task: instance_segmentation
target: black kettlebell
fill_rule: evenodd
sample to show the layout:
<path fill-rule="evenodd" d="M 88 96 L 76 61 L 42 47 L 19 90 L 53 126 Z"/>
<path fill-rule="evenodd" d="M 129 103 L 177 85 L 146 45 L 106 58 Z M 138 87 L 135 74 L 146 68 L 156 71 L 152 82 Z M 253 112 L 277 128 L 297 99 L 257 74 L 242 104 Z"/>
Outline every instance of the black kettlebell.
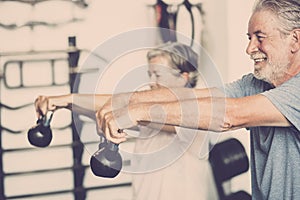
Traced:
<path fill-rule="evenodd" d="M 37 124 L 28 130 L 28 139 L 31 145 L 38 147 L 46 147 L 51 143 L 52 139 L 52 131 L 50 127 L 50 123 L 53 115 L 53 112 L 52 111 L 48 111 L 46 114 L 39 119 L 37 120 Z"/>
<path fill-rule="evenodd" d="M 119 173 L 122 167 L 122 158 L 119 152 L 119 149 L 118 144 L 115 144 L 106 140 L 104 137 L 100 136 L 100 141 L 99 148 L 93 155 L 90 160 L 90 163 L 91 169 L 94 175 L 101 177 L 108 178 L 112 178 L 116 177 Z"/>

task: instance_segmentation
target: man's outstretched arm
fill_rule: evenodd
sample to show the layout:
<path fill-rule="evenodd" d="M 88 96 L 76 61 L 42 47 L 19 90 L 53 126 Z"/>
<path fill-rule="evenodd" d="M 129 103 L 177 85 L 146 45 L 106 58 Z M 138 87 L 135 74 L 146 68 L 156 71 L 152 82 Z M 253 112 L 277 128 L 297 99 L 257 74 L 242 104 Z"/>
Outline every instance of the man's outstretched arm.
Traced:
<path fill-rule="evenodd" d="M 105 133 L 107 139 L 117 143 L 125 141 L 125 134 L 119 134 L 118 129 L 125 129 L 136 125 L 141 122 L 150 122 L 197 129 L 217 131 L 218 132 L 253 126 L 290 126 L 290 123 L 266 97 L 262 95 L 257 95 L 240 98 L 227 98 L 219 96 L 215 97 L 201 97 L 201 93 L 198 97 L 199 98 L 178 100 L 171 99 L 170 101 L 152 102 L 151 101 L 130 103 L 128 107 L 112 111 L 104 114 L 99 111 L 97 113 L 97 123 L 101 125 L 99 128 Z M 146 94 L 155 96 L 158 91 L 153 91 Z M 204 90 L 200 90 L 195 93 L 203 91 L 207 92 Z"/>

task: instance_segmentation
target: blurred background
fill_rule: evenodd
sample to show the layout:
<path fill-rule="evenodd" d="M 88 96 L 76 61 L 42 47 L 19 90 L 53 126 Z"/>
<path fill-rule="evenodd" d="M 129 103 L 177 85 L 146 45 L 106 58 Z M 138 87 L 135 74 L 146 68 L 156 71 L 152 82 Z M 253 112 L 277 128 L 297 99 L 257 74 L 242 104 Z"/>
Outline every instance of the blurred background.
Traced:
<path fill-rule="evenodd" d="M 109 93 L 131 91 L 146 81 L 146 49 L 167 40 L 153 27 L 168 28 L 177 32 L 177 40 L 193 39 L 194 43 L 190 44 L 196 49 L 199 45 L 203 46 L 216 69 L 217 75 L 224 83 L 236 80 L 246 73 L 252 71 L 252 64 L 245 51 L 248 40 L 246 35 L 248 21 L 254 0 L 191 0 L 187 1 L 171 0 L 124 0 L 120 1 L 114 0 L 107 1 L 103 0 L 0 0 L 0 145 L 0 199 L 41 199 L 45 200 L 52 199 L 76 200 L 83 199 L 122 199 L 127 200 L 131 199 L 131 178 L 129 173 L 123 172 L 115 179 L 105 179 L 94 176 L 89 167 L 90 156 L 97 150 L 99 141 L 94 123 L 88 119 L 78 116 L 72 116 L 69 111 L 59 110 L 52 119 L 53 139 L 48 148 L 36 148 L 27 141 L 27 130 L 35 124 L 36 120 L 33 102 L 38 95 L 55 95 L 66 94 L 71 91 L 82 93 Z M 244 190 L 251 193 L 249 171 L 232 179 L 226 186 L 231 191 Z M 220 135 L 220 141 L 233 137 L 241 141 L 249 157 L 249 136 L 246 129 Z M 133 142 L 129 141 L 120 146 L 130 152 L 133 147 Z M 135 33 L 139 34 L 145 31 L 150 34 L 135 38 Z M 126 84 L 120 84 L 120 80 L 124 80 Z M 73 123 L 75 117 L 79 124 Z"/>

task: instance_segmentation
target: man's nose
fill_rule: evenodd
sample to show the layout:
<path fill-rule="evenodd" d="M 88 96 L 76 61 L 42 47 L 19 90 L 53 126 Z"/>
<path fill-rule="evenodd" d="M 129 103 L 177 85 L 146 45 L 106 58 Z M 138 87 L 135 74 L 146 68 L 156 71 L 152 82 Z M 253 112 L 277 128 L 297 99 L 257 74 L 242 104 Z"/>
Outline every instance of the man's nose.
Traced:
<path fill-rule="evenodd" d="M 253 53 L 258 51 L 258 47 L 259 43 L 257 40 L 258 39 L 252 38 L 249 42 L 247 47 L 246 49 L 246 53 L 249 55 L 253 54 Z"/>

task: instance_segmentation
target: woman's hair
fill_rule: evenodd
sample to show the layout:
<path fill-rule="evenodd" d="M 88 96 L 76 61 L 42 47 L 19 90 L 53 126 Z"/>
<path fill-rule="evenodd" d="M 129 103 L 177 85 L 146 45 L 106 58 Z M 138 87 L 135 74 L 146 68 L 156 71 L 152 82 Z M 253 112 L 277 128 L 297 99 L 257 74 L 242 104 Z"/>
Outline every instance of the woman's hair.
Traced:
<path fill-rule="evenodd" d="M 197 71 L 198 63 L 198 55 L 193 51 L 191 47 L 181 43 L 175 42 L 168 42 L 154 49 L 149 50 L 147 54 L 147 57 L 148 61 L 155 57 L 160 56 L 168 57 L 170 59 L 172 68 L 177 70 L 179 74 L 186 72 L 189 74 L 188 86 L 191 87 L 195 87 L 197 83 L 198 77 L 198 69 Z"/>
<path fill-rule="evenodd" d="M 267 10 L 272 12 L 277 16 L 279 20 L 280 26 L 282 28 L 281 32 L 285 33 L 297 28 L 300 28 L 300 1 L 298 0 L 257 0 L 253 10 L 253 12 L 257 12 L 263 10 Z"/>

